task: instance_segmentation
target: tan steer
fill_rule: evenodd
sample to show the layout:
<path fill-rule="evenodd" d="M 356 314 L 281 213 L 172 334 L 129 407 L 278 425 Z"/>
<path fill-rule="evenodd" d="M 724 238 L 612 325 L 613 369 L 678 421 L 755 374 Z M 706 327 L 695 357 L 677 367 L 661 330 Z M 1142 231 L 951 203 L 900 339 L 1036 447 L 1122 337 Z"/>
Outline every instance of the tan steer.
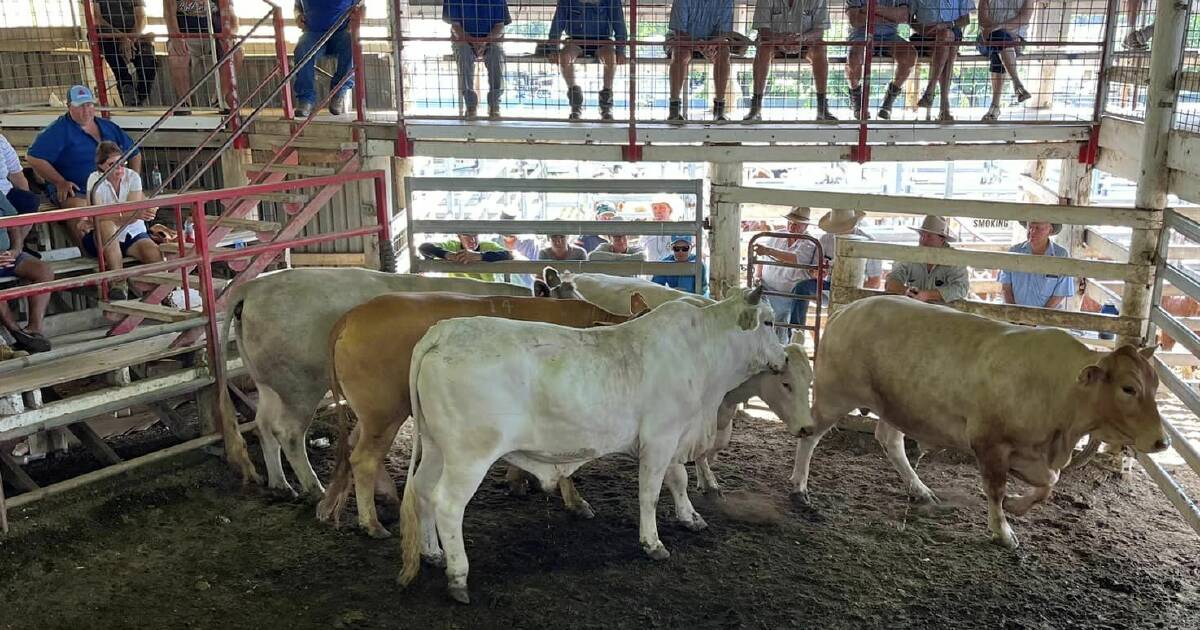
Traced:
<path fill-rule="evenodd" d="M 359 437 L 348 460 L 354 479 L 359 522 L 374 538 L 390 535 L 377 518 L 372 488 L 378 470 L 400 427 L 411 415 L 410 393 L 407 384 L 413 348 L 432 325 L 451 318 L 485 316 L 550 323 L 579 328 L 627 321 L 637 315 L 615 315 L 581 300 L 562 300 L 528 297 L 483 297 L 449 293 L 433 292 L 382 295 L 345 313 L 333 327 L 328 341 L 334 398 L 344 397 L 358 417 Z M 347 466 L 348 434 L 344 421 L 334 476 L 317 510 L 322 521 L 337 517 L 350 491 Z M 558 484 L 568 509 L 590 516 L 590 510 L 567 477 Z M 630 300 L 630 312 L 639 314 L 648 309 L 640 295 L 634 294 Z M 473 362 L 478 359 L 470 346 L 461 349 L 461 361 Z M 399 504 L 393 483 L 391 498 Z M 515 354 L 523 349 L 513 348 Z"/>
<path fill-rule="evenodd" d="M 1014 549 L 1018 543 L 1003 512 L 1020 515 L 1047 498 L 1078 441 L 1089 433 L 1111 444 L 1130 445 L 1142 452 L 1158 452 L 1170 445 L 1155 400 L 1159 379 L 1148 361 L 1154 350 L 1125 346 L 1111 352 L 1094 352 L 1062 330 L 1012 325 L 899 296 L 878 296 L 855 302 L 833 316 L 823 334 L 813 390 L 815 434 L 798 441 L 792 491 L 806 497 L 810 457 L 821 435 L 852 409 L 869 408 L 881 418 L 874 433 L 915 498 L 937 500 L 908 463 L 902 437 L 907 434 L 926 445 L 974 452 L 984 481 L 989 511 L 989 528 L 994 541 Z M 1008 473 L 1034 486 L 1027 495 L 1005 499 Z"/>

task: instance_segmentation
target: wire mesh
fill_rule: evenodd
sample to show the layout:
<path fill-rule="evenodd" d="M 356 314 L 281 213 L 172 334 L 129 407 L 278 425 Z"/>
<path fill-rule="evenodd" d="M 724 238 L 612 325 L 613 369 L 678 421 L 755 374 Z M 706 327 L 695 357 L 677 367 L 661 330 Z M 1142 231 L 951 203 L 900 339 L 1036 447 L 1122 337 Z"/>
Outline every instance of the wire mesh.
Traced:
<path fill-rule="evenodd" d="M 17 109 L 62 103 L 68 86 L 83 82 L 91 63 L 86 44 L 80 39 L 77 27 L 80 22 L 77 3 L 71 0 L 10 0 L 0 3 L 0 69 L 0 108 Z"/>
<path fill-rule="evenodd" d="M 1192 132 L 1200 132 L 1200 1 L 1194 0 L 1189 5 L 1188 22 L 1184 44 L 1182 67 L 1180 73 L 1180 92 L 1176 102 L 1175 126 L 1179 129 Z"/>

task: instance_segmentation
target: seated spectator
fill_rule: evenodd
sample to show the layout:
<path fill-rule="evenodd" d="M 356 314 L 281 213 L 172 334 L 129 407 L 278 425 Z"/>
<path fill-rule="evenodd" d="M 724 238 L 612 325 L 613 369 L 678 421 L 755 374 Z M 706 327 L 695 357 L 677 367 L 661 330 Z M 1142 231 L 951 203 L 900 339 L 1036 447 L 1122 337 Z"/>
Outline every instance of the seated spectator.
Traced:
<path fill-rule="evenodd" d="M 708 281 L 706 265 L 702 263 L 701 282 L 700 292 L 696 290 L 695 278 L 693 274 L 685 275 L 656 275 L 651 278 L 652 282 L 677 289 L 706 296 L 708 295 Z M 672 254 L 663 258 L 660 262 L 685 262 L 692 263 L 696 262 L 696 255 L 692 252 L 693 240 L 691 236 L 681 235 L 672 236 Z"/>
<path fill-rule="evenodd" d="M 1075 279 L 1069 276 L 1065 276 L 1000 270 L 999 281 L 1003 289 L 1005 303 L 1026 306 L 1053 309 L 1062 309 L 1066 298 L 1071 297 L 1075 291 Z M 1012 247 L 1009 252 L 1033 255 L 1060 257 L 1069 257 L 1066 249 L 1052 242 L 1049 237 L 1057 234 L 1061 231 L 1062 225 L 1044 222 L 1020 222 L 1027 228 L 1027 241 Z"/>
<path fill-rule="evenodd" d="M 596 221 L 611 221 L 617 219 L 617 214 L 616 207 L 610 202 L 606 201 L 596 202 L 595 209 Z M 597 247 L 606 242 L 603 237 L 596 235 L 581 235 L 574 244 L 582 248 L 589 253 L 595 250 Z"/>
<path fill-rule="evenodd" d="M 157 63 L 154 56 L 153 35 L 145 32 L 147 24 L 144 0 L 91 0 L 99 36 L 99 46 L 106 61 L 116 78 L 122 102 L 126 107 L 134 106 L 139 107 L 145 104 L 152 90 L 157 71 Z M 132 63 L 134 73 L 129 72 Z"/>
<path fill-rule="evenodd" d="M 597 97 L 602 120 L 613 120 L 613 84 L 616 66 L 627 64 L 624 44 L 628 39 L 621 0 L 559 0 L 552 20 L 548 39 L 556 50 L 561 34 L 565 31 L 568 36 L 561 50 L 550 52 L 549 60 L 559 64 L 563 78 L 568 87 L 569 120 L 581 120 L 584 98 L 582 89 L 576 84 L 574 66 L 579 57 L 599 59 L 603 66 L 602 88 Z M 616 43 L 575 43 L 571 40 L 603 40 L 611 42 L 615 37 Z"/>
<path fill-rule="evenodd" d="M 888 86 L 878 114 L 881 119 L 890 119 L 892 108 L 916 62 L 916 52 L 912 45 L 898 33 L 897 26 L 908 22 L 910 0 L 878 0 L 874 9 L 873 56 L 893 59 L 895 63 L 893 77 Z M 856 120 L 869 119 L 869 113 L 862 110 L 863 89 L 861 83 L 867 51 L 866 25 L 868 20 L 869 0 L 846 0 L 847 16 L 852 27 L 850 39 L 853 43 L 846 66 L 846 73 L 850 88 L 849 93 Z"/>
<path fill-rule="evenodd" d="M 643 235 L 639 241 L 646 251 L 646 258 L 650 261 L 659 261 L 672 256 L 672 236 L 665 235 Z M 673 207 L 671 201 L 664 197 L 653 200 L 650 205 L 653 220 L 659 222 L 672 221 Z"/>
<path fill-rule="evenodd" d="M 925 302 L 951 302 L 967 298 L 970 289 L 969 276 L 966 267 L 930 264 L 915 262 L 896 262 L 888 276 L 885 287 L 886 292 L 904 295 Z M 920 228 L 912 228 L 919 233 L 919 243 L 921 247 L 944 248 L 955 238 L 950 234 L 945 219 L 931 215 L 926 215 Z"/>
<path fill-rule="evenodd" d="M 47 282 L 54 279 L 54 274 L 47 264 L 35 257 L 23 251 L 20 243 L 17 239 L 19 228 L 14 228 L 0 229 L 0 278 L 15 277 L 33 283 Z M 51 344 L 43 334 L 43 321 L 50 298 L 50 293 L 44 293 L 29 298 L 29 309 L 28 320 L 25 326 L 21 327 L 6 302 L 0 300 L 0 322 L 13 337 L 18 348 L 31 352 L 44 352 L 51 349 Z M 0 216 L 16 216 L 18 212 L 7 199 L 0 197 Z"/>
<path fill-rule="evenodd" d="M 461 264 L 504 261 L 513 259 L 513 255 L 498 244 L 491 242 L 480 242 L 476 234 L 458 234 L 457 239 L 438 243 L 428 242 L 419 246 L 418 250 L 421 255 L 428 259 L 441 259 Z M 486 281 L 499 281 L 498 274 L 486 273 L 451 273 L 450 276 L 468 277 Z"/>
<path fill-rule="evenodd" d="M 813 273 L 808 269 L 777 265 L 765 264 L 758 266 L 756 272 L 764 287 L 769 291 L 801 296 L 816 295 L 817 285 Z M 816 244 L 809 239 L 793 238 L 765 237 L 754 244 L 754 255 L 767 257 L 772 261 L 791 264 L 816 265 Z M 773 309 L 775 322 L 796 325 L 804 325 L 809 300 L 803 300 L 790 296 L 766 295 L 765 298 Z M 791 209 L 786 216 L 788 232 L 798 237 L 805 234 L 811 224 L 811 208 L 798 206 Z M 786 343 L 791 337 L 791 329 L 780 325 L 775 330 L 781 341 Z"/>
<path fill-rule="evenodd" d="M 817 104 L 816 120 L 833 121 L 837 120 L 829 111 L 826 92 L 828 79 L 828 61 L 823 37 L 824 31 L 830 28 L 827 0 L 757 0 L 751 26 L 759 32 L 753 68 L 753 94 L 749 113 L 743 118 L 748 121 L 761 120 L 761 108 L 771 64 L 777 52 L 788 54 L 797 54 L 811 63 Z"/>
<path fill-rule="evenodd" d="M 94 218 L 99 228 L 86 231 L 82 238 L 83 251 L 89 256 L 98 257 L 99 244 L 104 242 L 104 259 L 106 271 L 123 269 L 123 256 L 130 256 L 145 264 L 163 261 L 163 256 L 158 245 L 148 232 L 145 221 L 154 219 L 157 211 L 153 208 Z M 93 205 L 108 205 L 144 200 L 141 178 L 138 173 L 119 164 L 122 151 L 114 142 L 105 141 L 99 144 L 96 155 L 96 170 L 87 181 L 88 189 L 93 191 Z M 122 300 L 128 297 L 125 282 L 114 282 L 108 294 L 111 300 Z"/>
<path fill-rule="evenodd" d="M 730 50 L 728 34 L 733 33 L 734 0 L 674 0 L 671 7 L 666 45 L 671 62 L 669 68 L 669 80 L 670 94 L 668 121 L 683 123 L 681 93 L 694 52 L 698 52 L 712 63 L 714 88 L 713 119 L 717 121 L 727 121 L 725 95 L 727 91 L 730 69 Z"/>
<path fill-rule="evenodd" d="M 1024 42 L 1034 7 L 1033 0 L 979 0 L 979 28 L 978 51 L 989 57 L 992 94 L 991 106 L 982 121 L 997 121 L 1001 112 L 1000 102 L 1003 91 L 1004 75 L 1008 74 L 1012 81 L 1017 104 L 1028 100 L 1032 97 L 1019 78 L 1016 56 L 1020 51 L 1020 43 Z"/>
<path fill-rule="evenodd" d="M 928 84 L 918 103 L 919 108 L 932 107 L 934 91 L 937 86 L 941 86 L 939 121 L 954 121 L 950 109 L 950 94 L 955 62 L 958 54 L 958 43 L 962 41 L 963 29 L 970 23 L 970 13 L 975 7 L 973 0 L 913 0 L 912 34 L 909 41 L 914 45 L 919 56 L 931 58 Z"/>
<path fill-rule="evenodd" d="M 177 99 L 182 98 L 192 87 L 192 69 L 209 66 L 226 53 L 227 40 L 222 37 L 225 22 L 230 28 L 230 36 L 236 35 L 239 27 L 236 12 L 222 16 L 218 0 L 163 0 L 163 14 L 168 34 L 167 44 L 171 83 Z M 226 104 L 232 102 L 233 87 L 229 79 L 229 73 L 223 70 L 217 72 Z M 244 55 L 242 48 L 234 51 L 232 76 L 236 77 L 244 76 L 242 71 Z M 184 103 L 174 115 L 187 115 L 191 113 L 188 103 Z M 216 59 L 212 56 L 215 47 Z"/>
<path fill-rule="evenodd" d="M 95 158 L 99 144 L 104 141 L 113 141 L 125 152 L 133 146 L 133 141 L 117 124 L 96 115 L 94 98 L 90 89 L 84 86 L 78 85 L 70 87 L 67 95 L 68 111 L 40 132 L 27 152 L 27 160 L 37 175 L 45 181 L 49 198 L 60 208 L 89 206 L 87 180 L 95 168 Z M 73 238 L 82 248 L 82 238 L 85 230 L 79 219 L 66 222 Z M 139 149 L 130 157 L 128 167 L 135 171 L 141 171 L 142 156 Z"/>
<path fill-rule="evenodd" d="M 587 260 L 587 253 L 583 248 L 570 244 L 566 235 L 550 235 L 550 246 L 541 249 L 538 254 L 538 260 L 554 261 L 564 261 L 573 260 L 580 261 Z"/>
<path fill-rule="evenodd" d="M 451 38 L 458 71 L 459 90 L 462 96 L 467 120 L 477 116 L 478 96 L 474 89 L 475 64 L 477 60 L 483 60 L 488 74 L 488 116 L 493 119 L 500 118 L 500 103 L 504 86 L 505 62 L 503 45 L 500 40 L 503 36 L 505 26 L 512 22 L 506 0 L 444 0 L 442 6 L 442 19 L 451 25 Z"/>
<path fill-rule="evenodd" d="M 40 205 L 39 197 L 30 191 L 30 184 L 21 166 L 18 154 L 4 136 L 0 134 L 0 167 L 4 168 L 0 176 L 0 192 L 20 215 L 36 212 Z M 15 229 L 11 247 L 15 250 L 23 249 L 26 237 L 31 230 L 33 226 L 23 226 Z"/>
<path fill-rule="evenodd" d="M 334 57 L 337 61 L 336 70 L 330 78 L 330 89 L 349 76 L 339 92 L 329 100 L 329 110 L 332 115 L 341 115 L 347 108 L 349 92 L 354 88 L 353 67 L 353 54 L 349 19 L 325 43 L 317 54 L 295 74 L 294 85 L 296 106 L 295 115 L 302 118 L 308 117 L 316 101 L 315 79 L 317 62 L 323 57 Z M 294 62 L 297 63 L 310 53 L 319 41 L 355 3 L 354 0 L 295 0 L 296 20 L 302 31 L 294 51 Z"/>
<path fill-rule="evenodd" d="M 602 243 L 595 249 L 589 253 L 588 260 L 601 261 L 612 261 L 645 260 L 645 252 L 642 247 L 629 244 L 629 237 L 625 235 L 611 235 L 609 241 Z"/>
<path fill-rule="evenodd" d="M 865 212 L 840 209 L 834 209 L 820 219 L 818 225 L 824 233 L 819 239 L 823 256 L 826 261 L 826 274 L 831 274 L 836 257 L 837 236 L 847 236 L 855 240 L 875 240 L 857 225 L 865 216 Z M 882 262 L 878 260 L 866 260 L 863 288 L 878 289 L 882 284 Z M 824 289 L 829 290 L 828 275 Z"/>

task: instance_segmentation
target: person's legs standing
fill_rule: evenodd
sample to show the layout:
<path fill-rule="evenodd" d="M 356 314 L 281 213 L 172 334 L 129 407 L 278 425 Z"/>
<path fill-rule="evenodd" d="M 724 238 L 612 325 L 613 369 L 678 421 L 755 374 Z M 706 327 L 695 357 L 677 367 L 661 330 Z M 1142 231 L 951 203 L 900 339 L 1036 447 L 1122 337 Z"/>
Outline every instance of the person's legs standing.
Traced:
<path fill-rule="evenodd" d="M 474 118 L 477 112 L 478 96 L 474 89 L 474 74 L 476 54 L 472 45 L 467 42 L 455 42 L 453 46 L 458 73 L 460 95 L 462 95 L 466 118 Z"/>
<path fill-rule="evenodd" d="M 296 105 L 295 112 L 298 117 L 307 117 L 311 111 L 316 101 L 315 83 L 316 63 L 321 54 L 317 53 L 308 63 L 302 64 L 295 74 L 293 88 L 293 95 Z M 300 36 L 295 48 L 293 63 L 298 64 L 312 51 L 320 38 L 322 34 L 309 31 L 303 31 Z"/>
<path fill-rule="evenodd" d="M 144 106 L 149 99 L 157 73 L 157 63 L 152 40 L 142 38 L 136 41 L 133 48 L 134 52 L 133 63 L 136 75 L 135 80 L 136 106 Z"/>
<path fill-rule="evenodd" d="M 136 101 L 136 93 L 133 76 L 129 70 L 129 60 L 125 57 L 120 41 L 110 37 L 101 37 L 100 46 L 102 54 L 115 76 L 124 106 L 134 106 Z"/>
<path fill-rule="evenodd" d="M 500 106 L 504 85 L 505 62 L 503 45 L 499 42 L 489 42 L 486 46 L 484 53 L 484 61 L 488 76 L 488 117 L 494 119 L 500 117 Z"/>
<path fill-rule="evenodd" d="M 790 323 L 797 325 L 804 325 L 806 321 L 807 312 L 811 298 L 797 299 L 792 301 Z M 809 279 L 798 283 L 792 288 L 792 293 L 798 296 L 814 296 L 817 292 L 817 283 L 815 279 Z"/>
<path fill-rule="evenodd" d="M 354 67 L 353 47 L 348 24 L 334 34 L 327 43 L 324 50 L 324 55 L 336 57 L 337 61 L 337 66 L 330 83 L 331 89 L 339 83 L 344 77 L 348 77 L 341 91 L 330 100 L 330 112 L 335 115 L 341 115 L 346 109 L 349 93 L 355 88 L 353 73 Z"/>

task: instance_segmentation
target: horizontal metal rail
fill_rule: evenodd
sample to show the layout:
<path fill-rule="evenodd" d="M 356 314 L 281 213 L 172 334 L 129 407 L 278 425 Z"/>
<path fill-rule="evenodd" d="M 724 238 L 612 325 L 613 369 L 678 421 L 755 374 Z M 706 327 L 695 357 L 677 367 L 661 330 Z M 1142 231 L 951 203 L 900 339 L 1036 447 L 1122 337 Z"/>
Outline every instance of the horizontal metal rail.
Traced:
<path fill-rule="evenodd" d="M 410 191 L 481 192 L 580 193 L 641 194 L 669 193 L 690 195 L 696 193 L 698 180 L 670 179 L 548 179 L 478 178 L 432 177 L 407 177 L 405 187 Z"/>
<path fill-rule="evenodd" d="M 483 262 L 462 264 L 449 261 L 416 259 L 412 272 L 519 274 L 539 274 L 547 267 L 552 267 L 559 271 L 568 270 L 581 273 L 605 273 L 619 275 L 691 275 L 694 271 L 695 263 L 627 261 L 560 261 L 556 260 Z"/>
<path fill-rule="evenodd" d="M 654 221 L 574 221 L 552 220 L 542 221 L 508 220 L 475 221 L 469 220 L 413 220 L 409 226 L 415 233 L 454 234 L 537 234 L 541 235 L 564 234 L 647 235 L 694 234 L 697 224 L 693 221 L 658 222 Z"/>
<path fill-rule="evenodd" d="M 1137 458 L 1151 478 L 1177 510 L 1186 523 L 1198 534 L 1200 534 L 1200 509 L 1187 495 L 1184 489 L 1178 484 L 1174 478 L 1149 456 L 1143 453 L 1137 453 Z"/>
<path fill-rule="evenodd" d="M 1154 358 L 1153 364 L 1161 380 L 1174 395 L 1195 415 L 1200 416 L 1200 394 L 1173 372 L 1171 368 L 1160 359 Z M 1172 446 L 1193 470 L 1196 474 L 1200 475 L 1200 450 L 1168 420 L 1164 419 L 1163 423 L 1172 441 Z"/>
<path fill-rule="evenodd" d="M 1182 235 L 1193 242 L 1200 243 L 1200 223 L 1180 213 L 1173 209 L 1166 209 L 1163 216 L 1165 225 Z"/>

